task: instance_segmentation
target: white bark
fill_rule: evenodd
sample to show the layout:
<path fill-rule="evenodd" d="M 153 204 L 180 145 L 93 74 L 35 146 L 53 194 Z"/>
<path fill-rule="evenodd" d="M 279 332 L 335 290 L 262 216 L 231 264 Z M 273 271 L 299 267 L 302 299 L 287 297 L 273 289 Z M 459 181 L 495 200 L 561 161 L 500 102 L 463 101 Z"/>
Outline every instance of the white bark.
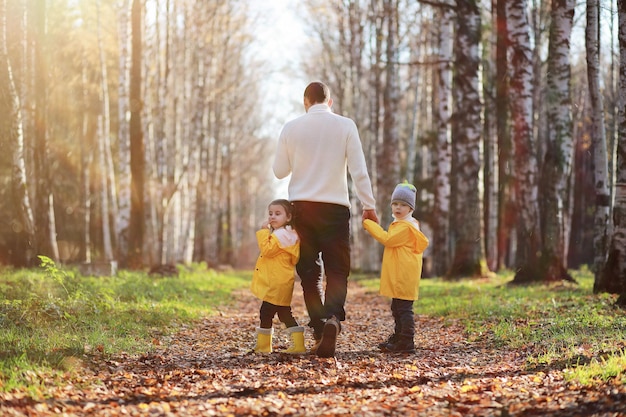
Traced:
<path fill-rule="evenodd" d="M 398 8 L 396 0 L 383 0 L 383 21 L 384 27 L 382 32 L 385 36 L 385 71 L 382 95 L 383 113 L 382 136 L 378 143 L 377 158 L 377 189 L 381 202 L 388 201 L 396 184 L 402 181 L 400 167 L 398 119 L 400 93 L 399 89 L 398 56 Z M 379 213 L 384 224 L 391 219 L 391 209 L 390 204 L 378 204 Z"/>
<path fill-rule="evenodd" d="M 99 174 L 101 181 L 101 202 L 103 246 L 104 261 L 109 261 L 114 260 L 112 240 L 111 242 L 112 230 L 110 223 L 110 218 L 116 218 L 116 200 L 115 179 L 111 152 L 110 107 L 107 68 L 102 40 L 100 12 L 100 0 L 97 3 L 98 12 L 97 19 L 97 39 L 98 45 L 101 81 L 100 99 L 101 101 L 101 115 L 98 119 L 98 136 L 99 164 L 100 170 Z"/>
<path fill-rule="evenodd" d="M 530 28 L 527 12 L 527 0 L 507 0 L 506 4 L 507 22 L 511 47 L 511 66 L 510 99 L 514 152 L 515 202 L 518 219 L 517 226 L 517 246 L 515 268 L 517 280 L 529 280 L 536 274 L 537 260 L 537 254 L 540 248 L 540 234 L 536 152 L 533 135 L 533 63 L 532 49 L 530 43 Z"/>
<path fill-rule="evenodd" d="M 455 173 L 453 179 L 456 183 L 454 200 L 455 204 L 453 224 L 456 234 L 453 244 L 453 260 L 449 275 L 454 276 L 483 276 L 486 272 L 483 239 L 483 222 L 480 178 L 482 165 L 481 157 L 482 153 L 481 133 L 482 129 L 481 110 L 482 106 L 479 93 L 480 31 L 481 20 L 478 5 L 473 0 L 458 0 L 457 5 L 457 33 L 455 39 L 455 106 L 452 166 Z"/>
<path fill-rule="evenodd" d="M 571 173 L 573 154 L 573 147 L 570 88 L 571 73 L 570 64 L 570 41 L 574 12 L 574 0 L 552 0 L 550 39 L 547 82 L 547 114 L 549 128 L 543 170 L 543 180 L 544 184 L 543 195 L 545 199 L 543 218 L 543 253 L 548 263 L 544 278 L 546 280 L 555 280 L 562 279 L 566 273 L 565 242 L 565 233 L 568 209 L 568 180 Z"/>
<path fill-rule="evenodd" d="M 614 228 L 609 251 L 609 255 L 604 272 L 604 284 L 602 290 L 613 293 L 621 293 L 618 302 L 622 305 L 626 305 L 626 0 L 618 0 L 618 25 L 620 58 L 618 98 L 617 166 L 615 192 L 615 199 L 613 213 Z"/>
<path fill-rule="evenodd" d="M 437 69 L 437 107 L 435 116 L 437 136 L 435 147 L 434 195 L 433 216 L 433 228 L 436 232 L 432 237 L 432 253 L 436 254 L 433 259 L 433 274 L 440 276 L 446 274 L 450 260 L 449 242 L 450 190 L 451 152 L 452 76 L 452 72 L 454 20 L 454 14 L 452 10 L 447 8 L 442 8 L 438 11 L 439 31 L 438 39 L 439 61 Z"/>
<path fill-rule="evenodd" d="M 594 170 L 594 178 L 596 201 L 594 220 L 594 270 L 596 283 L 603 275 L 603 268 L 606 261 L 608 238 L 610 231 L 610 203 L 607 147 L 604 123 L 604 104 L 600 89 L 600 47 L 599 14 L 600 7 L 599 0 L 587 0 L 586 48 L 587 52 L 587 67 L 589 90 L 593 117 L 592 131 Z"/>
<path fill-rule="evenodd" d="M 118 87 L 118 188 L 118 213 L 116 217 L 115 232 L 117 239 L 117 253 L 125 257 L 128 251 L 128 237 L 130 222 L 130 209 L 131 193 L 130 186 L 131 182 L 130 163 L 129 105 L 130 49 L 130 0 L 120 0 L 118 13 L 119 27 L 118 33 L 119 41 L 119 64 Z"/>
<path fill-rule="evenodd" d="M 8 138 L 13 144 L 11 149 L 13 167 L 11 180 L 17 218 L 13 221 L 13 231 L 23 231 L 30 242 L 34 237 L 34 218 L 27 186 L 23 122 L 21 106 L 18 94 L 15 85 L 12 68 L 8 53 L 7 44 L 6 0 L 2 0 L 0 12 L 1 25 L 0 30 L 0 63 L 3 67 L 1 71 L 6 81 L 5 88 L 9 91 L 3 91 L 9 106 L 9 114 L 5 115 L 8 120 Z"/>
<path fill-rule="evenodd" d="M 496 271 L 498 267 L 498 241 L 499 201 L 499 188 L 500 180 L 499 176 L 498 131 L 498 118 L 502 115 L 496 110 L 498 103 L 498 83 L 497 62 L 499 28 L 496 1 L 491 1 L 490 18 L 492 28 L 489 32 L 489 37 L 485 47 L 484 58 L 482 63 L 483 91 L 482 99 L 484 103 L 484 168 L 483 181 L 484 187 L 483 198 L 484 202 L 485 236 L 484 244 L 486 260 L 489 270 Z"/>
<path fill-rule="evenodd" d="M 91 133 L 89 112 L 84 112 L 82 116 L 81 138 L 80 149 L 81 153 L 82 175 L 82 193 L 83 221 L 84 257 L 82 260 L 86 263 L 91 263 L 92 259 L 91 236 L 91 209 L 92 205 L 91 186 L 91 175 L 93 156 Z M 83 65 L 81 76 L 82 102 L 84 108 L 88 108 L 89 99 L 87 69 L 87 65 Z"/>
<path fill-rule="evenodd" d="M 111 233 L 109 205 L 109 196 L 106 175 L 98 169 L 98 175 L 100 190 L 101 219 L 103 244 L 103 252 L 104 260 L 107 261 L 113 260 L 113 251 L 111 239 Z M 106 166 L 105 157 L 106 153 L 105 152 L 106 141 L 104 140 L 105 130 L 104 126 L 105 122 L 103 116 L 99 114 L 97 124 L 98 161 L 98 166 L 102 167 Z"/>

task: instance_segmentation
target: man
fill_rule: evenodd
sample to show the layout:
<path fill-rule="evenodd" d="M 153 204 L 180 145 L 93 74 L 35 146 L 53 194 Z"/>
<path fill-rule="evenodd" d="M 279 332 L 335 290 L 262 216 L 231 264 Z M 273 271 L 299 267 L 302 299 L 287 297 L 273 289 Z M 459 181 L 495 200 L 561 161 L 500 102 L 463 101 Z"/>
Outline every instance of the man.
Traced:
<path fill-rule="evenodd" d="M 312 351 L 321 357 L 334 357 L 340 322 L 345 320 L 344 306 L 347 293 L 347 282 L 350 271 L 350 205 L 347 180 L 348 171 L 355 186 L 357 196 L 363 207 L 363 220 L 370 219 L 378 223 L 372 188 L 358 131 L 354 120 L 332 113 L 329 87 L 320 82 L 311 82 L 304 91 L 304 102 L 305 114 L 285 124 L 280 135 L 273 166 L 274 175 L 280 180 L 291 174 L 287 191 L 295 209 L 295 227 L 301 239 L 300 258 L 296 268 L 301 279 L 305 302 L 316 342 Z M 320 252 L 326 277 L 326 288 L 323 292 L 321 268 L 318 261 Z M 322 292 L 325 296 L 322 302 Z"/>

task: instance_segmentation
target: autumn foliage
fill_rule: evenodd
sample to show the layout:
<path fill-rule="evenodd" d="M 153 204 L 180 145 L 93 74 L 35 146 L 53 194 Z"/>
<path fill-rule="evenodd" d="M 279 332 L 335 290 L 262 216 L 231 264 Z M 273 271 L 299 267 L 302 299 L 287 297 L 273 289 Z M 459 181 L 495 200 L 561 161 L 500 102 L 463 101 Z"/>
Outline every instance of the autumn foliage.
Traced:
<path fill-rule="evenodd" d="M 3 390 L 0 394 L 0 415 L 8 416 L 96 415 L 101 416 L 134 415 L 177 416 L 264 416 L 281 415 L 304 416 L 381 416 L 404 415 L 445 416 L 513 416 L 626 415 L 626 388 L 623 384 L 623 374 L 586 384 L 574 382 L 566 376 L 566 364 L 555 361 L 548 364 L 528 364 L 534 348 L 532 344 L 511 347 L 498 341 L 491 333 L 471 334 L 460 319 L 433 317 L 416 314 L 416 355 L 383 354 L 375 346 L 390 333 L 392 323 L 388 302 L 373 291 L 352 281 L 347 302 L 348 319 L 342 329 L 335 358 L 322 359 L 312 355 L 293 356 L 279 353 L 264 355 L 252 353 L 259 304 L 246 289 L 233 292 L 236 302 L 215 314 L 183 326 L 173 335 L 153 334 L 151 348 L 142 353 L 107 353 L 107 346 L 95 346 L 86 354 L 71 358 L 62 382 L 54 381 L 44 372 L 32 372 L 29 376 L 40 389 Z M 300 287 L 296 285 L 294 313 L 302 323 L 307 323 Z M 287 334 L 276 320 L 275 350 L 288 346 Z M 582 343 L 581 358 L 598 353 L 586 351 Z M 307 346 L 312 345 L 312 338 L 307 334 Z"/>

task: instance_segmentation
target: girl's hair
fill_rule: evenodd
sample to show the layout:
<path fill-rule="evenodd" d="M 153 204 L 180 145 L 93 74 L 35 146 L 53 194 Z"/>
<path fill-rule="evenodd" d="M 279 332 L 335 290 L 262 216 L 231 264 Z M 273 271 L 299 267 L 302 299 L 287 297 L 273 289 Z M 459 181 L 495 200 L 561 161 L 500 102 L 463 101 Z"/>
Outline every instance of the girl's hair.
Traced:
<path fill-rule="evenodd" d="M 292 221 L 294 217 L 294 208 L 292 204 L 292 203 L 285 199 L 276 199 L 269 203 L 268 207 L 272 205 L 278 205 L 282 206 L 285 210 L 286 214 L 291 217 Z M 289 221 L 288 224 L 290 223 Z"/>

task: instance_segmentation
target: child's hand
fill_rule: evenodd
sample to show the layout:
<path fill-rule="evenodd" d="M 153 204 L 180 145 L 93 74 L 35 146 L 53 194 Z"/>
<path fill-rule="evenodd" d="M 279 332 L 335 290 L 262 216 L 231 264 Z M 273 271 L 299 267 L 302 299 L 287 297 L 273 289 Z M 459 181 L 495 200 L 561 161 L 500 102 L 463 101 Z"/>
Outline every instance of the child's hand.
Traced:
<path fill-rule="evenodd" d="M 262 224 L 261 227 L 262 229 L 266 229 L 269 228 L 269 223 L 266 219 Z"/>
<path fill-rule="evenodd" d="M 369 219 L 373 221 L 378 224 L 379 222 L 379 220 L 376 212 L 375 209 L 366 209 L 368 210 L 363 210 L 362 216 L 362 220 Z"/>

